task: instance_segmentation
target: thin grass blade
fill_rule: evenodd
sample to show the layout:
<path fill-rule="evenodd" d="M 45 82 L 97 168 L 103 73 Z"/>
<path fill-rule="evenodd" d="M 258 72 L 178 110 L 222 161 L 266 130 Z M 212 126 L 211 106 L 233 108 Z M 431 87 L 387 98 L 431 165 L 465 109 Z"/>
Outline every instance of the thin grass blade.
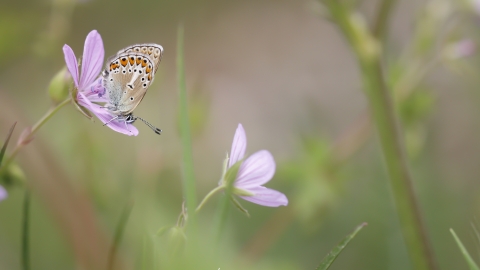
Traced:
<path fill-rule="evenodd" d="M 367 225 L 367 223 L 362 223 L 362 224 L 355 228 L 355 229 L 352 233 L 348 235 L 335 247 L 325 256 L 323 260 L 320 264 L 316 269 L 317 270 L 325 270 L 329 268 L 338 256 L 348 244 L 356 235 L 361 229 Z"/>
<path fill-rule="evenodd" d="M 15 122 L 10 129 L 4 144 L 3 145 L 2 149 L 0 151 L 0 168 L 6 149 L 12 134 L 17 122 Z"/>
<path fill-rule="evenodd" d="M 480 269 L 468 252 L 461 241 L 456 234 L 453 229 L 450 229 L 450 231 L 454 238 L 468 265 L 470 270 L 480 270 Z"/>

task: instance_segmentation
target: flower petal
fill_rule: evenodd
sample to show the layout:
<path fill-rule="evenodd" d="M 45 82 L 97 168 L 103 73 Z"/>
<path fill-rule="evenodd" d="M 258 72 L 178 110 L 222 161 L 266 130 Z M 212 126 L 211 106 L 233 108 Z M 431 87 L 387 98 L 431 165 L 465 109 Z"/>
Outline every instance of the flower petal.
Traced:
<path fill-rule="evenodd" d="M 275 162 L 270 152 L 266 150 L 262 150 L 255 153 L 245 160 L 240 167 L 237 176 L 234 186 L 241 189 L 248 189 L 253 187 L 260 186 L 271 180 L 275 172 Z"/>
<path fill-rule="evenodd" d="M 63 47 L 64 56 L 67 67 L 74 81 L 76 87 L 78 88 L 78 76 L 79 78 L 78 69 L 78 65 L 76 57 L 73 51 L 69 46 L 65 44 Z"/>
<path fill-rule="evenodd" d="M 287 206 L 288 204 L 288 200 L 286 196 L 282 193 L 278 191 L 261 186 L 252 188 L 247 191 L 254 193 L 254 196 L 241 196 L 241 198 L 250 202 L 264 206 L 270 207 Z"/>
<path fill-rule="evenodd" d="M 83 90 L 93 82 L 100 72 L 103 64 L 104 56 L 104 51 L 103 42 L 101 37 L 96 30 L 92 30 L 87 36 L 85 41 L 82 62 L 82 70 L 79 88 Z"/>
<path fill-rule="evenodd" d="M 92 102 L 99 102 L 103 103 L 108 102 L 108 100 L 105 96 L 101 96 L 100 98 L 99 94 L 92 92 L 88 92 L 86 93 L 82 93 Z"/>
<path fill-rule="evenodd" d="M 0 201 L 1 201 L 7 198 L 8 196 L 8 194 L 4 187 L 0 185 Z"/>
<path fill-rule="evenodd" d="M 228 167 L 229 168 L 238 161 L 244 158 L 246 147 L 247 141 L 245 131 L 242 125 L 240 124 L 239 124 L 236 130 L 234 137 L 230 154 L 230 157 Z"/>
<path fill-rule="evenodd" d="M 104 124 L 110 121 L 114 116 L 104 108 L 97 104 L 92 103 L 83 93 L 79 92 L 77 97 L 78 103 L 92 112 L 101 120 Z M 120 133 L 131 136 L 137 136 L 139 132 L 137 128 L 131 124 L 126 124 L 126 122 L 119 121 L 113 120 L 107 126 L 113 130 Z"/>
<path fill-rule="evenodd" d="M 104 87 L 102 85 L 102 79 L 101 77 L 96 80 L 88 87 L 82 92 L 91 102 L 96 102 L 107 103 L 109 100 L 107 96 L 108 96 L 106 92 Z"/>

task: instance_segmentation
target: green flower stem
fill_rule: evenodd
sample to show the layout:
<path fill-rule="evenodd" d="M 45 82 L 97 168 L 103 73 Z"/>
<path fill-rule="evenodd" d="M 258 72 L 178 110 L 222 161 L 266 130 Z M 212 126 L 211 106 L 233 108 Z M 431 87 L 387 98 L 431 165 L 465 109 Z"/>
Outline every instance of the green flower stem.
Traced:
<path fill-rule="evenodd" d="M 184 55 L 184 30 L 182 25 L 178 26 L 177 43 L 177 79 L 179 94 L 179 103 L 180 133 L 182 146 L 183 166 L 183 190 L 186 202 L 187 209 L 192 210 L 196 208 L 196 189 L 194 172 L 190 125 L 187 102 Z M 189 223 L 194 226 L 189 226 L 196 234 L 196 216 L 194 211 L 191 215 L 189 217 Z"/>
<path fill-rule="evenodd" d="M 237 161 L 234 165 L 227 169 L 225 174 L 222 180 L 222 186 L 225 192 L 225 193 L 218 205 L 218 210 L 216 216 L 215 228 L 216 230 L 215 232 L 217 236 L 216 242 L 217 250 L 220 246 L 220 243 L 228 216 L 229 215 L 230 201 L 233 195 L 234 188 L 234 184 L 237 177 L 238 171 L 243 161 Z M 227 160 L 225 160 L 224 165 L 227 165 Z"/>
<path fill-rule="evenodd" d="M 34 134 L 56 113 L 64 106 L 70 102 L 72 98 L 67 98 L 67 99 L 60 103 L 54 107 L 50 108 L 44 116 L 35 124 L 33 126 L 29 134 L 24 138 L 23 137 L 23 141 L 28 141 L 32 139 Z M 14 149 L 10 155 L 5 161 L 5 162 L 1 168 L 0 166 L 0 174 L 4 172 L 5 168 L 7 168 L 9 165 L 13 160 L 20 150 L 25 144 L 21 142 L 19 142 Z"/>
<path fill-rule="evenodd" d="M 22 270 L 26 270 L 30 269 L 29 252 L 29 230 L 30 208 L 30 194 L 29 189 L 25 191 L 23 208 L 22 233 L 22 243 L 21 248 L 22 260 Z"/>
<path fill-rule="evenodd" d="M 227 192 L 225 192 L 221 198 L 218 205 L 217 206 L 217 212 L 215 216 L 214 228 L 216 236 L 215 242 L 215 246 L 217 250 L 217 252 L 220 248 L 220 242 L 222 238 L 225 227 L 229 214 L 230 204 L 230 200 L 231 194 Z"/>
<path fill-rule="evenodd" d="M 385 1 L 381 1 L 373 26 L 373 31 L 372 29 L 373 34 L 377 39 L 381 40 L 385 39 L 387 28 L 388 30 L 388 20 L 390 16 L 396 1 L 394 0 L 383 0 Z"/>
<path fill-rule="evenodd" d="M 131 212 L 133 208 L 133 202 L 129 202 L 124 208 L 115 232 L 114 240 L 112 244 L 109 256 L 107 269 L 114 269 L 114 264 L 116 255 L 118 248 L 119 245 L 122 238 L 125 227 L 129 218 Z"/>
<path fill-rule="evenodd" d="M 201 202 L 196 209 L 196 212 L 200 212 L 199 211 L 213 195 L 217 193 L 225 188 L 223 185 L 221 185 L 210 191 L 204 198 Z"/>
<path fill-rule="evenodd" d="M 28 138 L 29 138 L 55 114 L 60 109 L 71 101 L 71 98 L 70 98 L 65 99 L 65 100 L 49 110 L 32 128 L 32 130 Z"/>
<path fill-rule="evenodd" d="M 372 35 L 367 28 L 365 22 L 355 13 L 351 11 L 337 0 L 323 0 L 330 12 L 331 16 L 343 33 L 354 51 L 361 69 L 364 89 L 368 97 L 374 121 L 376 125 L 387 170 L 406 246 L 414 269 L 436 269 L 436 265 L 418 207 L 406 156 L 399 123 L 390 94 L 390 89 L 387 88 L 380 61 L 380 44 Z"/>

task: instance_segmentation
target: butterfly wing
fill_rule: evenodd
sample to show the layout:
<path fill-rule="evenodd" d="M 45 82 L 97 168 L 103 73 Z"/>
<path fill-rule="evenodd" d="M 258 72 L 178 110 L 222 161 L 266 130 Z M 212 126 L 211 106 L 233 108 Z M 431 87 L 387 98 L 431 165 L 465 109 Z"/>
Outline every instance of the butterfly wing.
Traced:
<path fill-rule="evenodd" d="M 135 52 L 136 53 L 141 53 L 149 56 L 150 58 L 153 62 L 154 69 L 154 73 L 156 72 L 160 63 L 163 53 L 163 47 L 160 45 L 153 43 L 146 43 L 144 44 L 136 44 L 125 48 L 119 51 L 117 54 L 118 55 L 125 53 Z"/>
<path fill-rule="evenodd" d="M 148 88 L 153 81 L 155 70 L 154 61 L 146 54 L 132 51 L 117 54 L 108 60 L 104 74 L 104 85 L 108 94 L 110 106 L 108 107 L 113 113 L 124 116 L 130 114 L 142 100 L 145 95 Z"/>

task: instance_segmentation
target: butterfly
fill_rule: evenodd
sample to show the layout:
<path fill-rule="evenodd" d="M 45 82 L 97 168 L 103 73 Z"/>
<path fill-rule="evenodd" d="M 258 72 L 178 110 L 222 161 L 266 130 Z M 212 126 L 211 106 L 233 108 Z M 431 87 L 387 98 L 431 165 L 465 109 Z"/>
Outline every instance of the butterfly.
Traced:
<path fill-rule="evenodd" d="M 154 126 L 142 118 L 132 115 L 134 110 L 142 100 L 153 80 L 161 60 L 163 52 L 163 46 L 156 44 L 150 43 L 148 44 L 136 44 L 125 48 L 117 52 L 117 54 L 109 58 L 106 63 L 104 71 L 102 72 L 103 82 L 103 86 L 108 94 L 108 98 L 109 102 L 105 108 L 115 115 L 112 119 L 104 124 L 106 125 L 114 120 L 123 121 L 127 124 L 133 124 L 138 118 L 148 126 L 157 134 L 161 134 L 162 130 Z"/>

